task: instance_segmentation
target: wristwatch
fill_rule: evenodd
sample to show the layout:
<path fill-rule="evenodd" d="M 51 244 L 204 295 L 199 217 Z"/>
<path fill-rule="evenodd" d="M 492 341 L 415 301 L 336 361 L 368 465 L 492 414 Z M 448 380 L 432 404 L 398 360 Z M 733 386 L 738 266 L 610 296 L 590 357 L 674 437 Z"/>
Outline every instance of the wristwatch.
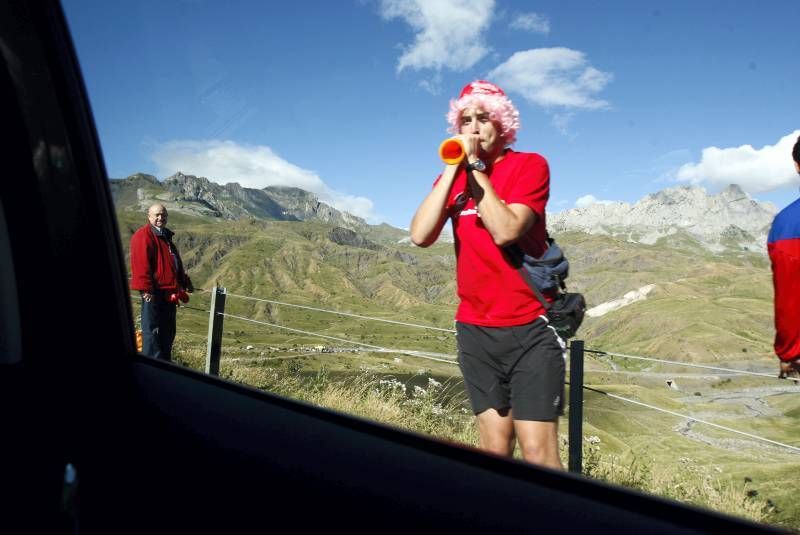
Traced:
<path fill-rule="evenodd" d="M 486 170 L 486 165 L 482 160 L 478 159 L 473 162 L 467 162 L 466 170 L 469 171 L 477 170 L 482 172 Z"/>

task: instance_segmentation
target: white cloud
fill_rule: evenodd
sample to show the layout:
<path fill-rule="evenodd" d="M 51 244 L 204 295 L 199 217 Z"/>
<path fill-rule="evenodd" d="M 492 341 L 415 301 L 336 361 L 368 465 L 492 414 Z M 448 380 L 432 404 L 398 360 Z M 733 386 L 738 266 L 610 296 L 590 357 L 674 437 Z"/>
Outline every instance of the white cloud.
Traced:
<path fill-rule="evenodd" d="M 610 200 L 598 200 L 595 196 L 591 194 L 587 194 L 577 199 L 575 203 L 575 208 L 584 208 L 590 206 L 594 204 L 611 204 L 615 202 Z"/>
<path fill-rule="evenodd" d="M 563 135 L 567 136 L 569 132 L 568 130 L 569 124 L 574 114 L 572 111 L 567 113 L 558 113 L 553 115 L 552 119 L 552 123 L 555 128 Z"/>
<path fill-rule="evenodd" d="M 426 69 L 463 71 L 473 66 L 490 51 L 485 42 L 485 33 L 491 21 L 494 8 L 495 0 L 381 0 L 379 9 L 381 17 L 386 20 L 401 19 L 410 25 L 416 33 L 414 43 L 403 47 L 403 53 L 398 61 L 397 71 L 401 72 L 407 68 L 417 70 Z"/>
<path fill-rule="evenodd" d="M 550 21 L 546 16 L 535 13 L 519 14 L 510 24 L 511 29 L 527 31 L 545 35 L 549 34 L 550 28 Z"/>
<path fill-rule="evenodd" d="M 375 223 L 377 219 L 372 201 L 367 198 L 345 194 L 334 190 L 327 186 L 317 174 L 312 171 L 304 169 L 285 160 L 273 152 L 271 148 L 263 146 L 238 144 L 232 141 L 210 140 L 184 140 L 168 142 L 158 147 L 151 157 L 158 167 L 158 175 L 169 176 L 180 170 L 185 173 L 205 177 L 217 183 L 237 182 L 244 187 L 258 189 L 276 185 L 297 187 L 314 193 L 321 201 Z"/>
<path fill-rule="evenodd" d="M 612 74 L 598 70 L 589 64 L 583 52 L 562 47 L 525 50 L 514 53 L 510 58 L 489 73 L 490 78 L 506 90 L 518 93 L 533 104 L 549 107 L 596 109 L 609 107 L 605 100 L 596 99 L 596 95 L 614 78 Z"/>
<path fill-rule="evenodd" d="M 423 80 L 419 82 L 419 86 L 431 94 L 435 96 L 439 95 L 441 92 L 442 78 L 441 73 L 438 72 L 431 77 L 431 78 L 427 80 Z"/>
<path fill-rule="evenodd" d="M 752 194 L 770 191 L 786 186 L 796 184 L 797 174 L 792 162 L 791 151 L 800 134 L 799 129 L 783 137 L 774 145 L 767 145 L 757 150 L 751 145 L 727 148 L 710 147 L 703 149 L 700 163 L 686 163 L 679 168 L 676 174 L 677 180 L 696 184 L 705 183 L 718 186 L 725 186 L 729 184 L 737 184 L 745 191 Z"/>

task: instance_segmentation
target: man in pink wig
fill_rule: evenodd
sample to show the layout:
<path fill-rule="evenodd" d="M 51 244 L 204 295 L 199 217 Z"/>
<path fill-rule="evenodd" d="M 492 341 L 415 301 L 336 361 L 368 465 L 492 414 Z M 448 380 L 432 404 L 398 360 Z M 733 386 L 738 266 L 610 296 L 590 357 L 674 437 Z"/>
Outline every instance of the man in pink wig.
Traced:
<path fill-rule="evenodd" d="M 526 461 L 563 470 L 558 451 L 558 417 L 563 409 L 564 371 L 564 343 L 549 325 L 544 308 L 504 251 L 505 246 L 516 244 L 527 254 L 538 257 L 547 249 L 545 209 L 549 194 L 549 171 L 547 161 L 539 154 L 518 152 L 510 149 L 520 125 L 518 111 L 503 91 L 491 82 L 477 80 L 465 86 L 458 99 L 451 101 L 447 117 L 452 131 L 463 147 L 465 156 L 460 163 L 447 165 L 418 209 L 411 223 L 411 238 L 417 246 L 427 247 L 436 241 L 447 219 L 452 221 L 457 261 L 457 285 L 460 302 L 456 314 L 459 364 L 478 426 L 481 448 L 497 454 L 511 456 L 517 442 Z"/>

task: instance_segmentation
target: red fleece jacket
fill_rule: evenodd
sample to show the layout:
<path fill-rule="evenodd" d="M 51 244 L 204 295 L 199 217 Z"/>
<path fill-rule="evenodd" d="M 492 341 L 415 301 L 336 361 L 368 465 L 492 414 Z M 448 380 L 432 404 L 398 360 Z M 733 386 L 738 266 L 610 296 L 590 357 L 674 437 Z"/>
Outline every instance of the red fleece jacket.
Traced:
<path fill-rule="evenodd" d="M 131 238 L 130 251 L 131 271 L 132 275 L 130 287 L 136 290 L 151 292 L 156 289 L 167 291 L 175 291 L 179 288 L 189 287 L 188 278 L 183 271 L 182 263 L 177 250 L 171 240 L 173 233 L 165 228 L 161 236 L 157 236 L 149 222 L 137 230 Z"/>

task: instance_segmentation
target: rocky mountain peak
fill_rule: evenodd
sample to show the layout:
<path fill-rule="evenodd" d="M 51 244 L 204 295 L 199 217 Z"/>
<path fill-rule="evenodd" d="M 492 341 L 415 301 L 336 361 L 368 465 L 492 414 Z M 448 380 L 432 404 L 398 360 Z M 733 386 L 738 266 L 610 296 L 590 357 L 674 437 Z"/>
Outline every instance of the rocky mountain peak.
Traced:
<path fill-rule="evenodd" d="M 275 185 L 266 187 L 263 189 L 270 192 L 274 195 L 280 195 L 292 198 L 303 198 L 317 200 L 317 197 L 312 193 L 303 189 L 291 186 L 279 186 Z"/>
<path fill-rule="evenodd" d="M 320 201 L 315 194 L 299 188 L 287 186 L 267 186 L 263 191 L 278 203 L 285 207 L 288 214 L 301 220 L 314 219 L 336 224 L 346 228 L 355 229 L 362 228 L 367 225 L 365 220 L 344 211 L 340 211 L 325 203 Z"/>
<path fill-rule="evenodd" d="M 745 196 L 749 197 L 741 188 L 738 184 L 730 184 L 719 194 L 726 198 L 736 198 Z"/>
<path fill-rule="evenodd" d="M 170 210 L 233 220 L 249 217 L 278 220 L 317 220 L 334 224 L 340 227 L 358 231 L 368 227 L 365 220 L 321 202 L 315 194 L 293 186 L 271 186 L 261 189 L 247 188 L 234 181 L 221 185 L 207 178 L 179 171 L 160 182 L 154 176 L 138 173 L 124 179 L 111 179 L 111 186 L 116 202 L 125 205 L 137 204 L 137 209 L 157 199 L 170 205 Z"/>
<path fill-rule="evenodd" d="M 647 195 L 634 204 L 620 202 L 591 205 L 587 207 L 568 210 L 548 216 L 549 227 L 554 231 L 577 230 L 594 234 L 607 234 L 624 237 L 630 241 L 651 244 L 665 237 L 684 232 L 714 252 L 728 249 L 763 251 L 769 227 L 776 211 L 771 203 L 760 203 L 753 199 L 736 184 L 731 184 L 717 194 L 708 194 L 704 188 L 696 186 L 678 186 Z"/>
<path fill-rule="evenodd" d="M 139 183 L 143 182 L 153 184 L 158 184 L 158 181 L 156 177 L 152 175 L 143 173 L 136 173 L 128 176 L 125 180 L 129 182 L 135 182 Z"/>

